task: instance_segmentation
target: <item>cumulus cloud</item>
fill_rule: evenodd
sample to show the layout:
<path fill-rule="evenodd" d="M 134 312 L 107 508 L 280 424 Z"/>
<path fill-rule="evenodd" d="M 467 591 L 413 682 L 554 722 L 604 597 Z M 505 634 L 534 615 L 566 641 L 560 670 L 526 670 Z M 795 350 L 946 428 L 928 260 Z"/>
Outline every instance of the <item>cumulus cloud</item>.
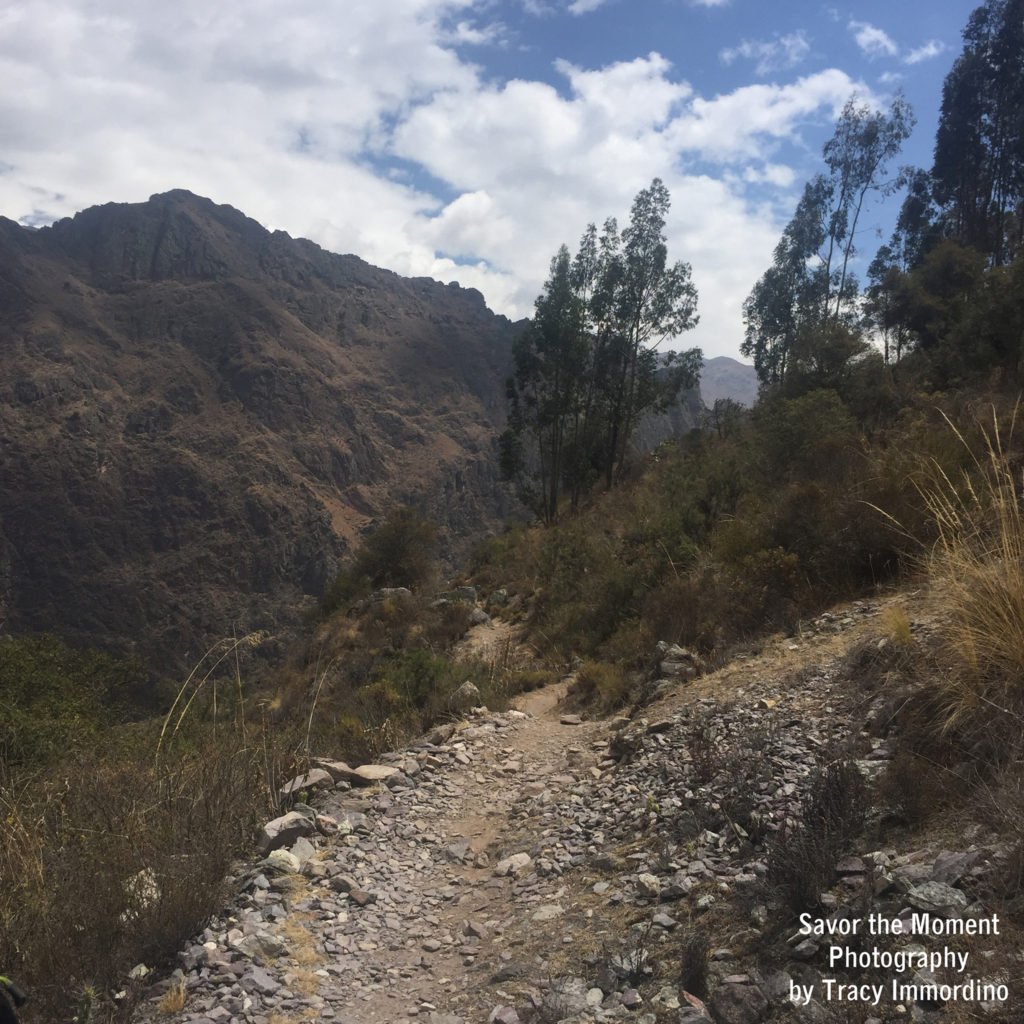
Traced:
<path fill-rule="evenodd" d="M 856 43 L 865 54 L 872 58 L 882 56 L 896 56 L 899 51 L 897 44 L 882 30 L 868 23 L 851 20 L 848 27 L 853 33 Z"/>
<path fill-rule="evenodd" d="M 581 15 L 595 10 L 603 5 L 607 0 L 574 0 L 569 4 L 568 9 L 569 13 L 576 15 Z"/>
<path fill-rule="evenodd" d="M 945 50 L 945 46 L 942 42 L 935 40 L 930 40 L 921 46 L 913 50 L 904 57 L 904 63 L 911 65 L 940 56 Z"/>
<path fill-rule="evenodd" d="M 699 152 L 702 156 L 728 162 L 756 159 L 771 152 L 774 144 L 794 137 L 805 118 L 816 114 L 833 121 L 853 91 L 867 91 L 843 72 L 832 69 L 799 79 L 791 85 L 750 85 L 710 100 L 695 96 L 686 116 L 681 117 L 673 126 L 674 141 L 681 148 Z"/>
<path fill-rule="evenodd" d="M 778 36 L 771 40 L 745 40 L 735 47 L 723 49 L 719 56 L 725 64 L 732 64 L 738 57 L 754 61 L 756 71 L 760 76 L 794 67 L 806 57 L 810 50 L 810 45 L 803 30 L 799 30 L 788 35 Z"/>
<path fill-rule="evenodd" d="M 263 223 L 406 274 L 433 276 L 481 289 L 492 308 L 516 317 L 529 314 L 554 250 L 564 241 L 573 246 L 589 220 L 627 216 L 632 197 L 658 175 L 671 190 L 670 256 L 691 261 L 700 293 L 701 327 L 683 342 L 703 345 L 709 352 L 736 351 L 740 303 L 770 259 L 789 194 L 798 182 L 804 129 L 830 122 L 858 83 L 834 68 L 784 85 L 757 84 L 717 96 L 702 96 L 658 53 L 596 67 L 559 61 L 550 82 L 524 78 L 495 82 L 463 55 L 467 47 L 501 43 L 505 29 L 481 19 L 475 0 L 381 0 L 371 5 L 338 0 L 249 0 L 245 3 L 184 0 L 160 7 L 129 0 L 22 0 L 6 7 L 0 45 L 0 135 L 6 144 L 0 174 L 0 213 L 34 223 L 47 222 L 98 202 L 143 200 L 152 193 L 181 186 L 239 208 Z M 800 34 L 778 39 L 780 60 L 801 50 Z"/>

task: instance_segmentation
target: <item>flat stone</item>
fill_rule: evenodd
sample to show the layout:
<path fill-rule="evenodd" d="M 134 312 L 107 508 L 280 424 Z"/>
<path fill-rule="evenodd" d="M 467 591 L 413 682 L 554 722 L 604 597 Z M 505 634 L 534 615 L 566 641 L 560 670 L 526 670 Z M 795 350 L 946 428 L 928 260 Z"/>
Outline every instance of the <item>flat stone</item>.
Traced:
<path fill-rule="evenodd" d="M 376 764 L 367 764 L 354 769 L 352 781 L 359 785 L 368 785 L 378 782 L 384 782 L 401 774 L 399 769 L 394 767 Z"/>
<path fill-rule="evenodd" d="M 907 901 L 916 909 L 948 918 L 958 918 L 971 902 L 965 893 L 942 882 L 927 881 L 911 887 L 906 896 Z"/>
<path fill-rule="evenodd" d="M 323 788 L 332 788 L 336 780 L 328 771 L 319 767 L 294 778 L 280 788 L 279 793 L 283 800 L 290 801 L 292 797 L 306 791 L 313 791 Z"/>
<path fill-rule="evenodd" d="M 564 909 L 558 904 L 548 904 L 535 911 L 531 916 L 531 920 L 535 922 L 543 922 L 552 920 L 558 918 L 564 913 Z"/>

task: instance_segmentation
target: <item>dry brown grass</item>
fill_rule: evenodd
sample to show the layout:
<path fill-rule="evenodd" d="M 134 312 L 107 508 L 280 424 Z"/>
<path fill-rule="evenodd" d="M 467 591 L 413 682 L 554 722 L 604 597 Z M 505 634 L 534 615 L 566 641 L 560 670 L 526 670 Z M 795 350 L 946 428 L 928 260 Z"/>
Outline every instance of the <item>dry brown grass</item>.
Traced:
<path fill-rule="evenodd" d="M 181 1012 L 185 1008 L 187 997 L 187 990 L 185 982 L 181 979 L 169 988 L 158 1003 L 158 1009 L 161 1014 L 170 1015 Z"/>
<path fill-rule="evenodd" d="M 300 967 L 307 968 L 322 962 L 324 958 L 316 948 L 315 938 L 310 926 L 315 926 L 314 917 L 305 913 L 293 913 L 280 925 L 280 932 L 287 941 L 290 959 Z"/>
<path fill-rule="evenodd" d="M 972 470 L 956 481 L 933 463 L 929 481 L 920 488 L 938 530 L 938 538 L 926 561 L 934 584 L 945 597 L 949 615 L 946 637 L 955 668 L 942 679 L 946 727 L 956 727 L 978 715 L 1013 716 L 1019 724 L 1024 698 L 1024 512 L 1020 498 L 1022 479 L 1019 464 L 1008 456 L 1017 410 L 1005 431 L 994 414 L 991 426 L 982 429 L 984 452 L 974 456 Z M 949 423 L 960 443 L 969 446 L 961 431 Z"/>
<path fill-rule="evenodd" d="M 308 997 L 317 993 L 323 979 L 312 970 L 302 967 L 298 967 L 288 972 L 286 976 L 286 982 L 289 988 L 298 995 Z"/>
<path fill-rule="evenodd" d="M 901 605 L 893 604 L 883 609 L 881 615 L 881 623 L 887 641 L 901 648 L 908 647 L 912 642 L 912 637 L 910 621 L 906 608 Z"/>

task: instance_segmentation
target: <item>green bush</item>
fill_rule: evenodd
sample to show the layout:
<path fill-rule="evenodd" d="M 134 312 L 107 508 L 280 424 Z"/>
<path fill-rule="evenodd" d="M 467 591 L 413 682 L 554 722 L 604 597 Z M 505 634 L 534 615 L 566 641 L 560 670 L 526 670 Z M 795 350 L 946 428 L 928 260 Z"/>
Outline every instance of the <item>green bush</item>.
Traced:
<path fill-rule="evenodd" d="M 119 660 L 100 652 L 74 650 L 52 635 L 0 639 L 0 763 L 9 772 L 27 772 L 53 762 L 70 751 L 90 745 L 102 729 L 132 713 L 138 698 L 144 696 L 148 679 L 138 660 Z"/>
<path fill-rule="evenodd" d="M 391 512 L 383 524 L 369 534 L 355 553 L 351 562 L 328 586 L 321 603 L 321 615 L 328 615 L 355 599 L 377 589 L 404 587 L 413 590 L 423 587 L 435 577 L 439 540 L 437 526 L 424 518 L 411 507 L 403 506 Z"/>

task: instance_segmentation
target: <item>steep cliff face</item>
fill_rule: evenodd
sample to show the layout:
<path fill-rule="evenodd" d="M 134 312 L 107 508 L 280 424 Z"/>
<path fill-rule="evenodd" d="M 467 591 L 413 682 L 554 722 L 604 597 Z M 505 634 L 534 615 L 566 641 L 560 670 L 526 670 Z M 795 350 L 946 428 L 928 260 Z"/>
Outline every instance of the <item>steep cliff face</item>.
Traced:
<path fill-rule="evenodd" d="M 443 525 L 449 557 L 510 512 L 510 495 L 496 478 L 491 440 L 501 425 L 513 323 L 490 312 L 478 292 L 423 279 L 410 280 L 264 228 L 241 213 L 184 192 L 172 192 L 138 205 L 106 205 L 35 232 L 0 218 L 0 615 L 12 631 L 51 629 L 76 642 L 142 652 L 160 669 L 179 670 L 193 662 L 213 636 L 296 621 L 303 604 L 319 593 L 362 528 L 395 503 L 411 503 Z"/>

